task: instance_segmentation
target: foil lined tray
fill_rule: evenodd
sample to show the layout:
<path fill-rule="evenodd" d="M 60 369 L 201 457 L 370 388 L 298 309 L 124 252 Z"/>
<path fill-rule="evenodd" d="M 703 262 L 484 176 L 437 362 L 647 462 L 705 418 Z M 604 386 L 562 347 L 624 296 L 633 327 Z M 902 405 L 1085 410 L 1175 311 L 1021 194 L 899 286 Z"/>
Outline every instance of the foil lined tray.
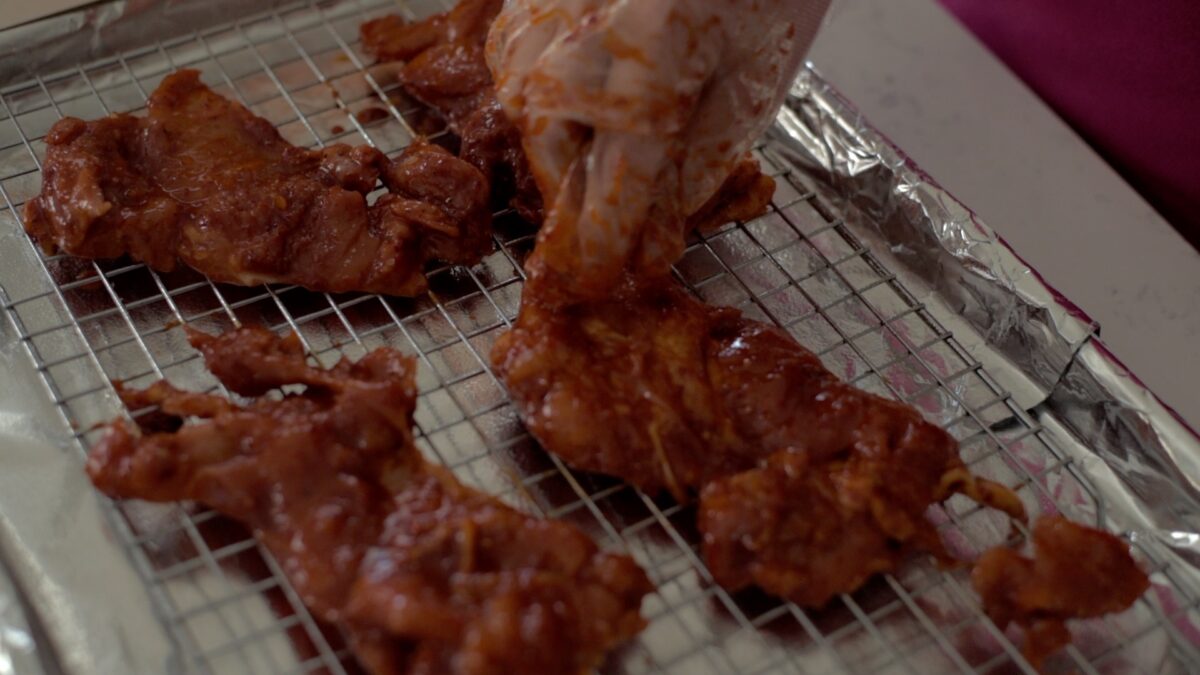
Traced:
<path fill-rule="evenodd" d="M 213 332 L 249 322 L 295 331 L 323 363 L 386 344 L 416 355 L 421 365 L 417 426 L 421 448 L 466 481 L 531 512 L 573 521 L 607 547 L 632 553 L 659 588 L 642 608 L 651 625 L 602 669 L 607 673 L 1031 672 L 1016 644 L 981 613 L 965 569 L 945 570 L 922 558 L 817 612 L 751 593 L 732 595 L 713 585 L 698 556 L 691 508 L 643 495 L 619 482 L 571 471 L 532 442 L 486 361 L 490 346 L 516 315 L 532 232 L 509 212 L 497 215 L 496 252 L 474 269 L 432 268 L 430 294 L 416 299 L 316 294 L 292 287 L 239 288 L 214 284 L 190 271 L 161 275 L 127 261 L 89 262 L 39 253 L 20 228 L 21 205 L 38 191 L 45 130 L 63 114 L 88 118 L 138 109 L 164 74 L 181 67 L 198 67 L 207 83 L 272 121 L 293 144 L 368 143 L 394 156 L 420 131 L 437 134 L 428 114 L 398 90 L 391 66 L 371 66 L 356 42 L 359 22 L 390 11 L 417 17 L 445 9 L 438 1 L 338 0 L 260 3 L 165 0 L 109 2 L 0 34 L 0 300 L 7 318 L 0 323 L 0 559 L 14 583 L 0 585 L 0 674 L 13 663 L 64 673 L 196 672 L 237 673 L 355 672 L 338 632 L 313 621 L 273 562 L 244 531 L 200 507 L 107 502 L 94 493 L 82 472 L 82 456 L 98 434 L 94 425 L 124 413 L 108 382 L 117 378 L 139 386 L 163 377 L 194 390 L 217 386 L 183 338 L 182 323 Z M 956 435 L 973 470 L 1015 488 L 1033 514 L 1055 511 L 1128 537 L 1155 587 L 1128 613 L 1075 625 L 1075 643 L 1051 666 L 1088 673 L 1185 673 L 1200 670 L 1200 498 L 1200 441 L 1102 346 L 1095 323 L 1049 287 L 1000 238 L 874 130 L 811 68 L 802 74 L 776 124 L 756 152 L 780 185 L 769 215 L 693 239 L 676 273 L 700 297 L 784 326 L 842 377 L 879 394 L 905 400 Z M 952 550 L 967 559 L 1007 539 L 1006 520 L 957 498 L 931 513 Z"/>

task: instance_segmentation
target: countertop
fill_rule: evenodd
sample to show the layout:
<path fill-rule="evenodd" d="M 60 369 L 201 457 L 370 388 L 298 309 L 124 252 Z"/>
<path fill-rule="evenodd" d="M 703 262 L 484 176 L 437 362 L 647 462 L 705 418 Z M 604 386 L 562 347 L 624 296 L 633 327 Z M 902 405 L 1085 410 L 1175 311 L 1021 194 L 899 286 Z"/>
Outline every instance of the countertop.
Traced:
<path fill-rule="evenodd" d="M 934 0 L 835 0 L 830 17 L 810 55 L 818 70 L 851 100 L 871 123 L 911 156 L 920 166 L 976 212 L 1052 285 L 1100 322 L 1102 340 L 1142 380 L 1194 427 L 1200 428 L 1200 399 L 1190 389 L 1200 378 L 1200 359 L 1192 358 L 1200 333 L 1200 255 L 1079 137 L 1059 117 Z"/>

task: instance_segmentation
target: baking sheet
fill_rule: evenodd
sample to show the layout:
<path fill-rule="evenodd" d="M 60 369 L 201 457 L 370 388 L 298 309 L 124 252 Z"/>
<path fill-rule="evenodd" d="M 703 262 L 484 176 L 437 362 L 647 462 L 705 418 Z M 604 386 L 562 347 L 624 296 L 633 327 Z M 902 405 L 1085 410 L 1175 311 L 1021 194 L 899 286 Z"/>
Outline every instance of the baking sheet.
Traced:
<path fill-rule="evenodd" d="M 0 568 L 0 675 L 44 675 L 46 671 L 38 660 L 48 652 L 37 649 L 37 639 L 24 608 L 19 590 L 12 582 L 6 570 Z"/>
<path fill-rule="evenodd" d="M 79 459 L 96 436 L 91 426 L 122 412 L 107 380 L 145 384 L 162 376 L 191 389 L 214 387 L 176 324 L 214 331 L 250 321 L 296 331 L 323 362 L 387 343 L 418 356 L 422 367 L 418 425 L 422 448 L 462 478 L 527 510 L 576 522 L 606 546 L 634 554 L 660 588 L 643 607 L 651 626 L 604 668 L 605 672 L 719 673 L 1029 671 L 1012 641 L 980 613 L 964 570 L 945 571 L 922 559 L 819 612 L 714 587 L 696 554 L 689 509 L 639 494 L 620 483 L 569 471 L 530 440 L 485 360 L 491 343 L 515 317 L 531 233 L 507 213 L 497 219 L 497 251 L 473 270 L 431 269 L 431 295 L 413 300 L 315 294 L 288 287 L 245 289 L 213 285 L 189 271 L 163 276 L 127 262 L 88 263 L 39 255 L 18 226 L 19 205 L 37 192 L 41 136 L 63 114 L 91 117 L 138 108 L 162 76 L 179 66 L 198 67 L 208 83 L 274 122 L 293 143 L 368 142 L 393 155 L 429 120 L 397 90 L 390 67 L 368 67 L 356 40 L 359 22 L 392 10 L 418 17 L 444 8 L 437 2 L 335 1 L 262 4 L 180 1 L 106 4 L 0 35 L 0 207 L 0 300 L 9 319 L 0 338 L 6 411 L 21 422 L 0 446 L 6 461 L 0 480 L 0 539 L 19 585 L 47 633 L 38 645 L 69 672 L 344 672 L 350 660 L 336 633 L 316 624 L 246 533 L 201 509 L 106 502 L 91 492 Z M 758 153 L 780 185 L 771 214 L 692 241 L 677 273 L 700 297 L 785 326 L 837 373 L 864 388 L 910 402 L 958 437 L 974 470 L 1016 488 L 1032 513 L 1055 510 L 1128 536 L 1153 576 L 1155 588 L 1129 613 L 1076 626 L 1076 642 L 1055 665 L 1084 672 L 1194 672 L 1199 666 L 1196 478 L 1200 441 L 1102 347 L 1095 323 L 1049 287 L 987 227 L 869 126 L 814 69 L 807 70 Z M 950 546 L 966 558 L 1006 539 L 1004 519 L 957 500 L 932 512 Z M 386 119 L 364 126 L 351 115 L 366 108 L 384 109 Z"/>

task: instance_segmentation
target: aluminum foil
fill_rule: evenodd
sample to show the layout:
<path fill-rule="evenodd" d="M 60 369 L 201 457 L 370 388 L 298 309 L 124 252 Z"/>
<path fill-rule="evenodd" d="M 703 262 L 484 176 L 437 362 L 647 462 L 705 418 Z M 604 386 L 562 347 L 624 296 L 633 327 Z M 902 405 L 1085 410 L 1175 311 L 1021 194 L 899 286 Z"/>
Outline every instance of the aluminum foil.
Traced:
<path fill-rule="evenodd" d="M 1014 401 L 1020 416 L 972 414 L 984 437 L 1013 440 L 1007 449 L 1017 464 L 1041 470 L 1047 461 L 1027 446 L 1054 447 L 1057 462 L 1078 481 L 1041 480 L 1040 489 L 1060 502 L 1081 505 L 1070 514 L 1125 533 L 1156 562 L 1152 626 L 1125 650 L 1143 672 L 1195 672 L 1200 638 L 1192 599 L 1200 596 L 1200 439 L 1104 348 L 1096 323 L 1044 282 L 1002 239 L 883 137 L 811 67 L 802 74 L 761 149 L 798 185 L 814 192 L 823 212 L 854 235 Z M 10 571 L 13 584 L 0 583 L 0 671 L 66 673 L 186 672 L 196 665 L 190 623 L 182 641 L 160 609 L 163 588 L 147 588 L 144 565 L 120 541 L 130 535 L 85 481 L 66 408 L 53 402 L 78 374 L 70 369 L 32 367 L 29 333 L 69 318 L 65 306 L 48 304 L 43 315 L 15 301 L 55 289 L 12 214 L 0 210 L 0 301 L 8 310 L 0 329 L 0 569 Z M 251 3 L 222 0 L 131 0 L 105 3 L 0 33 L 0 93 L 130 50 L 184 61 L 206 55 L 189 36 L 263 9 L 317 11 L 352 1 Z M 778 641 L 789 665 L 803 657 L 805 671 L 856 670 L 887 655 L 857 661 L 856 653 L 868 648 L 849 638 L 799 657 L 788 651 L 796 636 L 783 635 Z M 940 385 L 922 410 L 946 424 L 970 407 L 971 390 L 937 380 Z M 695 668 L 683 657 L 676 672 L 742 671 L 737 633 Z M 919 599 L 927 614 L 953 624 L 961 606 L 933 593 Z M 834 353 L 826 362 L 850 380 L 864 375 L 861 358 Z M 70 411 L 74 418 L 103 419 L 119 411 L 116 401 L 100 395 L 90 409 Z M 30 160 L 19 151 L 0 152 L 0 176 L 17 175 Z M 972 648 L 1000 650 L 995 637 L 982 629 L 968 631 Z M 80 344 L 38 346 L 70 354 L 92 337 L 81 334 L 62 338 Z M 1107 633 L 1084 629 L 1078 642 L 1111 640 Z M 419 15 L 439 8 L 435 1 L 411 1 Z M 930 657 L 927 671 L 963 666 Z M 273 609 L 261 603 L 246 611 L 270 619 Z M 652 627 L 643 640 L 666 643 L 668 637 Z M 917 386 L 904 377 L 886 383 L 904 391 Z M 227 593 L 224 579 L 208 580 L 216 596 Z M 256 40 L 253 22 L 232 38 Z M 714 622 L 711 610 L 681 621 Z M 8 182 L 7 191 L 36 189 Z M 882 623 L 874 632 L 891 635 L 892 628 Z M 1038 430 L 1032 437 L 1016 427 Z"/>
<path fill-rule="evenodd" d="M 769 135 L 775 148 L 813 179 L 813 186 L 846 207 L 841 215 L 888 253 L 910 288 L 925 289 L 925 300 L 940 306 L 947 322 L 959 316 L 971 330 L 955 333 L 984 363 L 998 356 L 1013 368 L 993 368 L 1026 410 L 1054 415 L 1115 475 L 1131 497 L 1120 522 L 1129 530 L 1144 529 L 1181 542 L 1200 530 L 1200 437 L 1111 354 L 1099 338 L 1099 325 L 1034 271 L 996 233 L 876 131 L 811 67 L 796 82 L 791 96 Z"/>
<path fill-rule="evenodd" d="M 56 413 L 9 324 L 0 325 L 0 432 L 0 572 L 10 572 L 15 585 L 9 594 L 0 583 L 0 673 L 5 673 L 4 662 L 12 663 L 12 673 L 36 673 L 35 666 L 49 673 L 107 673 L 168 672 L 173 643 L 153 611 L 147 592 L 130 567 L 127 556 L 112 536 L 100 503 L 94 497 L 62 417 Z"/>

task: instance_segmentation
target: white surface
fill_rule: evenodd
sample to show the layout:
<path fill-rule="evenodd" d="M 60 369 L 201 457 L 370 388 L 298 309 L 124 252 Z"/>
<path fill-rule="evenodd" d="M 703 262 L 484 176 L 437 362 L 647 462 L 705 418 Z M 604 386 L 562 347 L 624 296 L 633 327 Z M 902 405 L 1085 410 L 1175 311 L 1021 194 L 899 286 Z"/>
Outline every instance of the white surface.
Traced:
<path fill-rule="evenodd" d="M 864 116 L 956 196 L 975 211 L 1052 284 L 1100 323 L 1102 340 L 1144 382 L 1195 427 L 1200 427 L 1200 398 L 1191 393 L 1200 379 L 1200 360 L 1192 357 L 1200 335 L 1200 255 L 1043 103 L 934 0 L 835 0 L 830 20 L 810 54 L 818 69 L 862 111 Z"/>

